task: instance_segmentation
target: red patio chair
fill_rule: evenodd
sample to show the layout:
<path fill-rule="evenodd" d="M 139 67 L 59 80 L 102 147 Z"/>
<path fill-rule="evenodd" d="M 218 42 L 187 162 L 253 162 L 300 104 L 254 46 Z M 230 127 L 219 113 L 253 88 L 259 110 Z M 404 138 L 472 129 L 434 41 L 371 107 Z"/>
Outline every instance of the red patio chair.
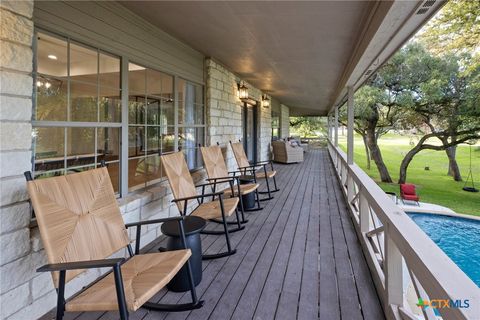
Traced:
<path fill-rule="evenodd" d="M 404 184 L 400 184 L 400 193 L 403 203 L 405 200 L 409 201 L 413 201 L 417 203 L 418 206 L 420 198 L 419 197 L 416 193 L 415 185 L 413 184 L 406 183 Z"/>

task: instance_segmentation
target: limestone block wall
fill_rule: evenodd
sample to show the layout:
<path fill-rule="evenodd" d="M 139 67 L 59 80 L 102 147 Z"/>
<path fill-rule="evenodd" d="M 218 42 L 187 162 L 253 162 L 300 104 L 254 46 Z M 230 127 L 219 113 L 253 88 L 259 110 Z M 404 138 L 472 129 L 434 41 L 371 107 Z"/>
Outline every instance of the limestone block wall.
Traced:
<path fill-rule="evenodd" d="M 23 172 L 31 168 L 31 128 L 33 79 L 31 75 L 33 54 L 32 48 L 33 32 L 32 16 L 33 12 L 33 1 L 2 1 L 0 3 L 0 160 L 0 302 L 0 318 L 5 319 L 20 310 L 32 300 L 32 294 L 31 285 L 35 275 L 33 265 L 37 266 L 42 259 L 40 255 L 32 254 L 29 227 L 30 213 Z"/>
<path fill-rule="evenodd" d="M 38 228 L 31 225 L 31 213 L 23 172 L 31 169 L 32 149 L 31 128 L 33 84 L 32 71 L 33 52 L 32 48 L 33 34 L 33 1 L 9 1 L 1 0 L 0 6 L 0 188 L 0 319 L 15 320 L 36 319 L 56 306 L 56 295 L 50 273 L 39 274 L 35 270 L 47 262 Z M 146 191 L 133 194 L 119 200 L 120 208 L 126 222 L 166 217 L 179 214 L 177 208 L 171 203 L 172 197 L 170 189 L 166 181 Z M 101 275 L 101 270 L 89 270 L 67 284 L 66 291 L 67 298 Z M 151 225 L 142 230 L 142 247 L 148 244 L 160 235 L 160 225 Z M 203 180 L 203 170 L 193 174 L 196 182 Z M 131 230 L 131 238 L 134 239 L 135 230 Z M 123 250 L 115 256 L 126 255 Z"/>
<path fill-rule="evenodd" d="M 289 107 L 283 104 L 281 104 L 280 117 L 280 130 L 281 138 L 285 138 L 289 137 L 289 125 L 290 127 L 289 120 Z"/>
<path fill-rule="evenodd" d="M 237 92 L 237 84 L 242 80 L 219 63 L 210 58 L 206 60 L 206 90 L 207 134 L 207 144 L 212 145 L 218 142 L 222 147 L 227 164 L 229 169 L 236 170 L 236 162 L 229 146 L 229 141 L 237 141 L 243 138 L 242 115 L 242 108 L 243 104 L 238 97 Z M 259 140 L 257 144 L 257 153 L 260 161 L 269 159 L 269 152 L 271 137 L 271 113 L 269 108 L 264 108 L 258 105 L 257 110 L 257 119 L 258 117 L 257 129 Z M 262 92 L 247 82 L 246 83 L 250 97 L 255 100 L 261 101 Z"/>

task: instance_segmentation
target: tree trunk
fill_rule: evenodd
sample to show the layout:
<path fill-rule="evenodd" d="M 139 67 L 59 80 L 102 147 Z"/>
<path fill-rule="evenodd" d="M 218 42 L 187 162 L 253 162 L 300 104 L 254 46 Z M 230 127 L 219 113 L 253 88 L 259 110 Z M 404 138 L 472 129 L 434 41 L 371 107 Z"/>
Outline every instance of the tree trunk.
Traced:
<path fill-rule="evenodd" d="M 374 127 L 371 127 L 366 130 L 366 137 L 368 148 L 370 151 L 371 159 L 373 159 L 377 167 L 382 182 L 392 183 L 392 181 L 387 168 L 384 162 L 382 157 L 381 152 L 376 139 Z"/>
<path fill-rule="evenodd" d="M 407 170 L 409 165 L 413 158 L 418 152 L 422 150 L 422 146 L 423 142 L 418 144 L 406 154 L 404 158 L 401 163 L 400 168 L 398 184 L 402 184 L 406 182 L 407 174 Z"/>
<path fill-rule="evenodd" d="M 360 135 L 362 136 L 363 141 L 365 149 L 367 162 L 367 169 L 370 170 L 371 168 L 371 163 L 370 154 L 367 142 L 367 139 L 365 134 Z"/>
<path fill-rule="evenodd" d="M 462 181 L 462 179 L 459 167 L 456 160 L 456 151 L 457 147 L 456 145 L 445 149 L 445 151 L 449 160 L 449 164 L 448 175 L 452 176 L 453 177 L 455 181 Z"/>

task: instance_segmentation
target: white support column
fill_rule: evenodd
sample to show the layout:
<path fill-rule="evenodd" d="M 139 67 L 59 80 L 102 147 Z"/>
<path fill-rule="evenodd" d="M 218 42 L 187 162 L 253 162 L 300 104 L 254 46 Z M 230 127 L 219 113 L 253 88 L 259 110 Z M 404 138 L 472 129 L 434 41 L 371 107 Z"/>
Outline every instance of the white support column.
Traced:
<path fill-rule="evenodd" d="M 384 310 L 390 310 L 389 306 L 403 306 L 404 297 L 403 296 L 404 291 L 403 284 L 403 258 L 398 248 L 390 236 L 388 231 L 388 227 L 386 227 L 385 232 L 385 262 L 384 260 L 385 272 L 386 304 Z"/>
<path fill-rule="evenodd" d="M 338 124 L 339 112 L 339 108 L 337 105 L 335 108 L 334 129 L 334 144 L 337 148 L 338 146 Z"/>
<path fill-rule="evenodd" d="M 348 118 L 347 137 L 347 199 L 350 206 L 355 196 L 355 192 L 354 188 L 355 188 L 353 179 L 349 171 L 350 167 L 354 162 L 353 158 L 354 144 L 354 134 L 353 136 L 354 128 L 353 130 L 354 124 L 354 106 L 353 87 L 350 86 L 347 88 L 348 92 L 348 104 L 347 102 L 348 107 L 347 114 Z"/>
<path fill-rule="evenodd" d="M 348 104 L 347 102 L 348 109 L 347 114 L 348 118 L 347 135 L 347 161 L 348 165 L 352 165 L 354 161 L 353 155 L 354 145 L 354 134 L 353 136 L 354 130 L 354 97 L 353 86 L 352 88 L 351 86 L 347 88 L 348 92 Z"/>
<path fill-rule="evenodd" d="M 331 132 L 330 127 L 330 114 L 328 114 L 327 117 L 327 136 L 330 141 L 330 136 Z"/>

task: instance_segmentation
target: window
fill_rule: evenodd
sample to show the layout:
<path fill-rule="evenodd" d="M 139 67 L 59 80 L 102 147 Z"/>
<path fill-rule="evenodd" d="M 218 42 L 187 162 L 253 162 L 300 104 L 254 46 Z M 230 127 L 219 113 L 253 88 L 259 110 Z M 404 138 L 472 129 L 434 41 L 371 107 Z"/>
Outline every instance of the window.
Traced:
<path fill-rule="evenodd" d="M 129 103 L 128 108 L 129 126 L 128 130 L 129 162 L 128 170 L 129 178 L 129 190 L 137 189 L 158 182 L 163 175 L 160 160 L 160 154 L 167 152 L 175 151 L 175 121 L 173 93 L 174 81 L 173 76 L 135 64 L 129 63 Z"/>
<path fill-rule="evenodd" d="M 33 136 L 34 162 L 33 169 L 35 178 L 67 174 L 97 167 L 102 160 L 106 161 L 115 191 L 119 190 L 120 135 L 121 119 L 120 59 L 97 49 L 78 44 L 67 38 L 55 37 L 39 31 L 36 35 L 36 46 L 35 95 L 36 101 L 34 109 Z"/>
<path fill-rule="evenodd" d="M 202 166 L 202 159 L 199 150 L 198 145 L 204 143 L 205 128 L 204 119 L 204 108 L 203 87 L 197 84 L 181 79 L 178 82 L 178 127 L 179 139 L 178 143 L 179 147 L 185 153 L 186 159 L 189 169 L 194 169 Z"/>
<path fill-rule="evenodd" d="M 279 125 L 280 121 L 280 117 L 278 112 L 273 110 L 272 109 L 271 118 L 272 137 L 272 141 L 274 141 L 280 139 L 280 127 Z"/>
<path fill-rule="evenodd" d="M 102 50 L 84 45 L 67 38 L 41 31 L 36 33 L 35 90 L 33 142 L 34 157 L 33 170 L 35 178 L 62 175 L 98 167 L 101 161 L 105 160 L 115 190 L 122 194 L 157 183 L 164 176 L 159 158 L 162 153 L 183 150 L 190 170 L 202 166 L 198 145 L 204 143 L 205 128 L 203 86 L 135 63 L 128 63 L 127 77 L 128 87 L 128 103 L 122 108 L 121 59 Z M 127 132 L 128 140 L 124 145 L 129 156 L 121 160 L 121 142 L 122 132 Z M 122 185 L 127 186 L 128 179 L 128 190 L 120 190 Z M 121 166 L 126 174 L 121 176 Z M 124 115 L 121 110 L 128 110 Z"/>

